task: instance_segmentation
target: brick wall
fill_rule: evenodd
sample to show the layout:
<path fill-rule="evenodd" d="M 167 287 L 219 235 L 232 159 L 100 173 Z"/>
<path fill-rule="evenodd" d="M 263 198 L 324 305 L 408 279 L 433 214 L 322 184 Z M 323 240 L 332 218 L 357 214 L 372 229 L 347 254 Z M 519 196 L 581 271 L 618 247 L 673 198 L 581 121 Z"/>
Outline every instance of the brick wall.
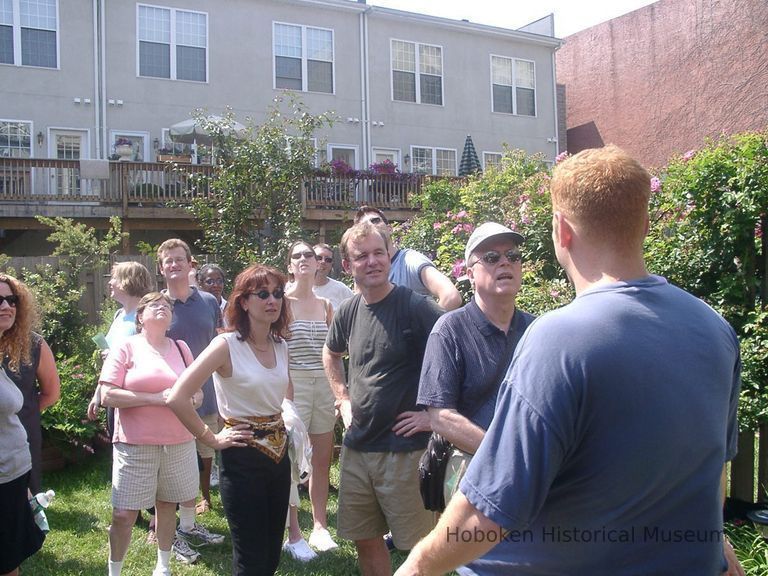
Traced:
<path fill-rule="evenodd" d="M 610 142 L 623 147 L 649 167 L 664 165 L 670 156 L 700 146 L 707 137 L 766 128 L 768 124 L 768 0 L 661 0 L 656 3 L 567 37 L 566 43 L 557 53 L 557 82 L 566 86 L 567 147 L 571 153 Z"/>

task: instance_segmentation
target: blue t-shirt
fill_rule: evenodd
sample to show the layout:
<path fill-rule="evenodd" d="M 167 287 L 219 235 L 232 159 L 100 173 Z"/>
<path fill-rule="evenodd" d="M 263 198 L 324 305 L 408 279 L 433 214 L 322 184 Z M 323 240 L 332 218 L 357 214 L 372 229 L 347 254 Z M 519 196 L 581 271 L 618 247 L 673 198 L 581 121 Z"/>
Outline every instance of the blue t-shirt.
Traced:
<path fill-rule="evenodd" d="M 115 314 L 115 315 L 105 338 L 111 349 L 116 349 L 129 337 L 136 334 L 136 311 L 135 309 L 130 312 L 126 312 L 122 307 Z"/>
<path fill-rule="evenodd" d="M 505 354 L 508 343 L 513 350 L 534 317 L 520 310 L 516 310 L 508 332 L 504 333 L 487 319 L 473 298 L 466 306 L 447 313 L 438 319 L 428 339 L 421 372 L 417 402 L 420 406 L 454 409 L 483 429 L 487 429 L 492 419 L 501 378 L 499 363 Z M 487 397 L 482 406 L 478 406 L 478 400 Z"/>
<path fill-rule="evenodd" d="M 220 311 L 218 302 L 212 294 L 198 290 L 196 287 L 191 287 L 191 292 L 186 301 L 174 299 L 172 322 L 167 336 L 175 340 L 182 340 L 187 344 L 195 359 L 206 348 L 217 334 L 217 328 L 220 324 Z M 204 395 L 203 404 L 196 410 L 200 416 L 204 416 L 217 413 L 218 409 L 212 378 L 208 378 L 202 388 Z"/>
<path fill-rule="evenodd" d="M 512 532 L 486 556 L 470 565 L 479 574 L 531 574 L 606 575 L 669 574 L 699 576 L 720 574 L 725 567 L 722 542 L 721 473 L 725 462 L 735 457 L 738 428 L 736 416 L 740 384 L 739 344 L 731 326 L 705 303 L 654 275 L 634 281 L 600 285 L 581 294 L 569 305 L 535 320 L 520 342 L 498 398 L 495 417 L 459 488 L 484 516 Z"/>
<path fill-rule="evenodd" d="M 411 249 L 404 248 L 398 250 L 391 261 L 391 266 L 389 274 L 389 279 L 394 285 L 405 286 L 418 293 L 427 296 L 432 296 L 423 283 L 420 276 L 421 272 L 425 267 L 430 266 L 434 267 L 432 261 L 419 252 Z"/>

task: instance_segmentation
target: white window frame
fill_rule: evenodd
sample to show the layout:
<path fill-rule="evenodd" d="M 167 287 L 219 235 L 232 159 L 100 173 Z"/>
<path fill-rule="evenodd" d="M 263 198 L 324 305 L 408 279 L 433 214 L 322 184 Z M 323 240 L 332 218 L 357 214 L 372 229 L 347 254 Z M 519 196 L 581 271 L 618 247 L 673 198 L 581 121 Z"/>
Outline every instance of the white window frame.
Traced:
<path fill-rule="evenodd" d="M 34 122 L 31 120 L 20 119 L 0 118 L 0 123 L 25 124 L 29 124 L 30 134 L 30 154 L 29 158 L 33 158 L 38 157 L 36 153 L 36 134 L 34 130 Z M 19 157 L 8 156 L 4 156 L 0 155 L 0 157 L 9 158 L 17 158 Z"/>
<path fill-rule="evenodd" d="M 170 7 L 143 3 L 136 4 L 136 76 L 140 78 L 159 80 L 170 80 L 184 82 L 191 82 L 197 84 L 205 84 L 209 83 L 210 77 L 209 67 L 210 57 L 210 51 L 209 47 L 210 37 L 210 29 L 209 16 L 207 12 Z M 151 76 L 143 76 L 140 72 L 140 44 L 141 42 L 139 32 L 140 11 L 141 7 L 145 7 L 170 11 L 170 38 L 169 42 L 170 50 L 170 64 L 169 77 Z M 206 30 L 205 47 L 205 81 L 198 80 L 182 79 L 177 78 L 177 66 L 176 17 L 178 12 L 183 12 L 203 15 L 205 19 Z"/>
<path fill-rule="evenodd" d="M 13 23 L 11 23 L 13 40 L 13 63 L 0 63 L 0 65 L 36 68 L 52 70 L 60 70 L 60 21 L 59 0 L 54 0 L 56 11 L 56 27 L 54 30 L 56 38 L 56 65 L 52 67 L 46 66 L 39 66 L 22 63 L 22 49 L 21 30 L 22 30 L 21 21 L 20 0 L 11 0 L 12 4 L 12 15 Z M 38 30 L 51 30 L 47 28 L 34 28 Z"/>
<path fill-rule="evenodd" d="M 285 90 L 288 88 L 279 88 L 276 86 L 277 82 L 277 72 L 275 46 L 275 29 L 277 25 L 296 27 L 301 29 L 301 56 L 302 92 L 306 92 L 320 94 L 330 94 L 335 95 L 336 70 L 335 61 L 336 52 L 335 47 L 335 33 L 334 29 L 317 26 L 311 26 L 288 22 L 280 21 L 273 21 L 272 26 L 272 62 L 273 70 L 272 74 L 273 84 L 273 89 L 278 90 Z M 331 92 L 317 91 L 309 89 L 308 61 L 310 60 L 307 53 L 307 29 L 322 30 L 320 31 L 330 32 L 331 38 L 332 60 L 330 61 L 331 67 Z M 325 60 L 319 60 L 317 61 L 329 62 Z"/>
<path fill-rule="evenodd" d="M 482 151 L 483 161 L 483 170 L 487 169 L 488 165 L 488 156 L 498 156 L 499 160 L 498 165 L 500 166 L 503 156 L 503 152 L 489 151 Z"/>
<path fill-rule="evenodd" d="M 444 49 L 442 45 L 415 42 L 398 38 L 390 38 L 390 80 L 391 90 L 390 95 L 393 102 L 412 104 L 422 104 L 432 106 L 445 107 L 445 81 L 444 58 Z M 395 99 L 394 92 L 394 73 L 396 70 L 394 67 L 393 56 L 394 42 L 399 42 L 414 45 L 415 71 L 415 88 L 416 98 L 415 102 Z M 424 46 L 440 49 L 440 68 L 441 88 L 440 103 L 422 102 L 421 95 L 421 69 L 420 48 Z M 428 74 L 424 75 L 435 76 L 434 74 Z"/>
<path fill-rule="evenodd" d="M 460 159 L 458 155 L 458 150 L 454 148 L 439 147 L 420 145 L 410 145 L 410 158 L 411 172 L 413 172 L 414 160 L 414 149 L 429 149 L 432 153 L 432 163 L 430 175 L 437 176 L 437 151 L 444 151 L 453 152 L 454 156 L 454 172 L 451 176 L 457 176 Z"/>
<path fill-rule="evenodd" d="M 504 111 L 498 111 L 494 109 L 494 104 L 493 87 L 495 84 L 493 76 L 493 59 L 497 58 L 510 61 L 512 64 L 512 85 L 498 84 L 501 86 L 511 86 L 512 90 L 512 101 L 513 109 L 511 115 L 529 118 L 537 118 L 539 109 L 537 102 L 537 81 L 536 64 L 534 60 L 513 57 L 497 54 L 490 54 L 489 61 L 490 91 L 490 97 L 491 113 L 509 115 L 511 113 Z M 517 102 L 517 62 L 525 62 L 533 65 L 533 79 L 534 114 L 519 114 Z M 527 87 L 520 87 L 527 89 Z"/>
<path fill-rule="evenodd" d="M 356 170 L 360 169 L 359 165 L 360 161 L 359 146 L 350 144 L 336 143 L 328 143 L 326 148 L 327 152 L 327 162 L 333 162 L 333 149 L 337 148 L 341 149 L 354 150 L 355 156 L 355 162 L 352 168 Z"/>
<path fill-rule="evenodd" d="M 114 129 L 109 132 L 109 155 L 114 154 L 115 143 L 116 139 L 121 136 L 134 137 L 143 137 L 142 159 L 141 162 L 150 162 L 150 132 L 146 131 L 138 131 Z"/>
<path fill-rule="evenodd" d="M 402 159 L 401 148 L 373 147 L 372 147 L 371 152 L 372 163 L 376 162 L 375 158 L 377 152 L 387 153 L 391 153 L 394 155 L 395 161 L 394 163 L 398 169 L 402 172 L 404 171 L 402 165 Z"/>

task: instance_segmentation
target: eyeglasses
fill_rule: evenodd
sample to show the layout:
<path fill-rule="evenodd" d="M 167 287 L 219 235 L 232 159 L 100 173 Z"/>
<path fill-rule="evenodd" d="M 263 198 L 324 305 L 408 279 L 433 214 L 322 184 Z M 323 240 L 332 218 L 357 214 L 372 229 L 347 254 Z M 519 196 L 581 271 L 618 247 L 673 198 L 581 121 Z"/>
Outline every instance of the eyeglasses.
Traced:
<path fill-rule="evenodd" d="M 368 222 L 373 225 L 378 225 L 382 223 L 384 219 L 378 216 L 377 216 L 369 219 Z"/>
<path fill-rule="evenodd" d="M 320 255 L 316 255 L 316 260 L 319 262 L 332 263 L 334 259 L 332 258 L 334 257 L 324 257 Z"/>
<path fill-rule="evenodd" d="M 284 294 L 284 289 L 274 289 L 271 293 L 267 290 L 263 289 L 263 290 L 256 292 L 251 292 L 250 295 L 256 295 L 259 299 L 263 300 L 267 300 L 271 294 L 274 298 L 278 300 L 283 298 Z"/>
<path fill-rule="evenodd" d="M 470 267 L 475 265 L 481 260 L 488 264 L 494 265 L 500 261 L 502 255 L 504 255 L 509 262 L 512 263 L 518 262 L 522 260 L 522 254 L 516 249 L 510 249 L 502 253 L 495 250 L 491 250 L 482 255 L 482 256 L 469 265 Z"/>
<path fill-rule="evenodd" d="M 311 251 L 306 251 L 302 252 L 292 253 L 290 257 L 291 257 L 292 260 L 298 260 L 302 257 L 309 260 L 310 259 L 316 258 L 316 255 Z"/>
<path fill-rule="evenodd" d="M 170 311 L 171 307 L 166 303 L 161 301 L 155 301 L 147 304 L 146 307 L 147 308 L 154 310 L 158 310 L 163 309 Z"/>
<path fill-rule="evenodd" d="M 210 286 L 218 285 L 223 286 L 224 284 L 224 280 L 220 278 L 207 278 L 203 281 L 205 285 Z"/>
<path fill-rule="evenodd" d="M 19 297 L 16 295 L 11 294 L 13 295 L 4 296 L 0 296 L 0 304 L 1 306 L 3 302 L 7 302 L 10 307 L 16 307 L 19 301 Z"/>

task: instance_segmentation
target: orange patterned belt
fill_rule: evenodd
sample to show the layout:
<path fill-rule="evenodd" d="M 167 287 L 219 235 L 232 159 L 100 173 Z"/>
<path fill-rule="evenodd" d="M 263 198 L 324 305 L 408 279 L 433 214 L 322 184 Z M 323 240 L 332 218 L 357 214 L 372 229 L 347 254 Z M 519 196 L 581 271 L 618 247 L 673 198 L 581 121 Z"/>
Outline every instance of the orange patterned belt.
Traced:
<path fill-rule="evenodd" d="M 269 416 L 236 417 L 223 420 L 225 427 L 232 427 L 239 424 L 248 424 L 253 433 L 253 437 L 247 441 L 248 445 L 257 449 L 276 462 L 280 462 L 286 453 L 288 436 L 281 413 Z"/>

